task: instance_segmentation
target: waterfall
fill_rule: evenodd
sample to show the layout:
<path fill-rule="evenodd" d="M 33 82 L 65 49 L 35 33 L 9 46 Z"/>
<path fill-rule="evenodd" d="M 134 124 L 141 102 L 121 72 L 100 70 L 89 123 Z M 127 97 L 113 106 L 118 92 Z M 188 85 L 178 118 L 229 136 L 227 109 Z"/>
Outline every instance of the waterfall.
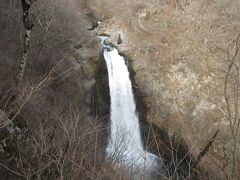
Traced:
<path fill-rule="evenodd" d="M 117 49 L 111 46 L 104 43 L 104 39 L 101 40 L 104 46 L 103 54 L 107 65 L 109 81 L 110 97 L 111 106 L 110 117 L 110 135 L 109 135 L 107 148 L 106 150 L 107 158 L 111 159 L 125 166 L 149 171 L 154 171 L 159 165 L 159 159 L 154 155 L 145 151 L 143 145 L 141 138 L 139 124 L 139 119 L 136 113 L 136 107 L 132 88 L 132 84 L 130 79 L 129 72 L 124 59 L 118 52 Z"/>

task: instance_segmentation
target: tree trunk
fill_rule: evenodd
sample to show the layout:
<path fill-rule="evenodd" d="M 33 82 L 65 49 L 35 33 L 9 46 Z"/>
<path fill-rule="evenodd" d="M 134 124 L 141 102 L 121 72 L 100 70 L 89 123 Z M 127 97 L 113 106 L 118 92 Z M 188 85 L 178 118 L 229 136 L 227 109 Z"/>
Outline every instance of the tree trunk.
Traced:
<path fill-rule="evenodd" d="M 29 0 L 21 0 L 22 4 L 23 14 L 23 22 L 25 30 L 25 34 L 23 48 L 22 50 L 20 62 L 17 70 L 18 70 L 17 76 L 16 79 L 16 86 L 18 86 L 21 82 L 23 78 L 24 73 L 27 60 L 28 51 L 30 42 L 31 34 L 32 30 L 34 25 L 30 22 L 29 17 L 29 10 L 31 5 L 31 1 Z"/>

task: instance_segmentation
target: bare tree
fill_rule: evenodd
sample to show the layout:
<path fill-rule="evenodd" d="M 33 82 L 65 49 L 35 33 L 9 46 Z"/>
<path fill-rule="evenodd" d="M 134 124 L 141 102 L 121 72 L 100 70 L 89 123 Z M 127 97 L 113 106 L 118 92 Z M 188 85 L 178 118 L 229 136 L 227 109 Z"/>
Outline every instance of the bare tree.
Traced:
<path fill-rule="evenodd" d="M 47 18 L 43 18 L 45 21 L 44 23 L 42 19 L 41 21 L 41 16 L 40 18 L 37 14 L 36 17 L 36 18 L 42 30 L 43 34 L 41 42 L 39 42 L 39 50 L 36 57 L 36 61 L 39 62 L 40 58 L 41 60 L 42 55 L 45 45 L 45 44 L 47 40 L 47 36 L 51 29 L 51 27 L 53 24 L 56 9 L 56 5 L 53 5 L 50 9 L 49 17 Z M 46 16 L 47 12 L 44 12 L 45 16 Z"/>
<path fill-rule="evenodd" d="M 233 140 L 233 149 L 231 153 L 232 157 L 232 176 L 233 180 L 237 175 L 236 166 L 239 156 L 238 158 L 238 151 L 237 153 L 239 141 L 238 143 L 239 136 L 240 124 L 239 103 L 239 89 L 240 91 L 239 84 L 239 55 L 238 57 L 240 50 L 240 33 L 235 41 L 234 41 L 229 45 L 227 53 L 228 57 L 227 62 L 228 60 L 229 64 L 227 72 L 225 77 L 224 90 L 224 95 L 227 106 L 227 118 L 229 122 L 230 126 L 231 135 Z"/>
<path fill-rule="evenodd" d="M 31 5 L 33 1 L 31 0 L 21 0 L 23 12 L 23 22 L 25 30 L 25 34 L 23 47 L 21 55 L 21 59 L 18 67 L 18 71 L 16 79 L 16 85 L 17 85 L 22 81 L 24 73 L 27 60 L 28 51 L 29 47 L 32 30 L 34 25 L 33 24 L 30 20 L 29 16 L 29 12 Z"/>

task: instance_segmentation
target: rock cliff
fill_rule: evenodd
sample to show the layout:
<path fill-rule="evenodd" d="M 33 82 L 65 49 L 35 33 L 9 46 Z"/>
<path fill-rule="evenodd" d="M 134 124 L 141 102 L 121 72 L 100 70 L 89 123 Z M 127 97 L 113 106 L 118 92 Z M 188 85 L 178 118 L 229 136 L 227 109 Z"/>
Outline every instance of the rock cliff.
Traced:
<path fill-rule="evenodd" d="M 193 156 L 197 157 L 207 144 L 216 131 L 220 131 L 206 156 L 201 161 L 202 166 L 207 166 L 213 168 L 216 176 L 220 170 L 223 178 L 224 170 L 229 171 L 230 165 L 226 167 L 226 154 L 231 154 L 231 137 L 229 119 L 225 117 L 228 112 L 224 95 L 224 82 L 229 63 L 227 59 L 227 51 L 229 44 L 237 38 L 240 26 L 239 15 L 236 10 L 240 8 L 239 1 L 154 1 L 150 2 L 140 1 L 113 1 L 93 1 L 88 4 L 93 13 L 103 21 L 95 30 L 96 34 L 110 36 L 109 41 L 118 47 L 119 51 L 127 57 L 132 59 L 131 67 L 136 74 L 134 78 L 142 95 L 143 100 L 147 105 L 147 121 L 159 126 L 169 129 L 169 136 L 173 133 L 184 140 Z"/>

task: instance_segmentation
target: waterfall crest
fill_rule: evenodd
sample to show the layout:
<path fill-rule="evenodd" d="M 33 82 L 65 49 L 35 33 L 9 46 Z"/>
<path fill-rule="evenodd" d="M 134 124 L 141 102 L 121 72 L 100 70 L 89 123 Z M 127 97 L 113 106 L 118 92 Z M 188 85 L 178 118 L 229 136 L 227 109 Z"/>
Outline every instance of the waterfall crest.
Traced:
<path fill-rule="evenodd" d="M 106 151 L 107 157 L 116 161 L 126 166 L 134 168 L 139 168 L 147 170 L 155 170 L 159 164 L 159 159 L 154 155 L 145 151 L 144 150 L 141 138 L 139 124 L 139 119 L 136 113 L 136 107 L 133 93 L 132 88 L 132 84 L 130 79 L 129 72 L 124 59 L 118 52 L 117 49 L 109 45 L 104 45 L 103 53 L 107 65 L 109 81 L 110 95 L 111 106 L 110 119 L 110 134 Z"/>

